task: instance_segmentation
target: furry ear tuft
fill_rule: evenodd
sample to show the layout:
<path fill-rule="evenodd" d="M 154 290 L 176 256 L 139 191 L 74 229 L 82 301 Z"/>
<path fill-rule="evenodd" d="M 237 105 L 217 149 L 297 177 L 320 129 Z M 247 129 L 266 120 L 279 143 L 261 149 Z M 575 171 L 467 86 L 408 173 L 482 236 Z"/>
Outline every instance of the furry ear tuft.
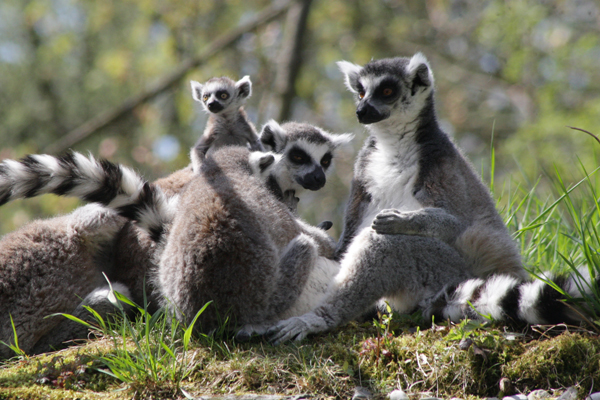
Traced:
<path fill-rule="evenodd" d="M 434 83 L 434 78 L 428 61 L 424 55 L 419 52 L 412 57 L 406 69 L 409 77 L 411 77 L 412 82 L 412 86 L 411 90 L 413 95 L 422 88 L 426 88 L 433 87 Z"/>
<path fill-rule="evenodd" d="M 236 82 L 235 86 L 237 94 L 238 97 L 243 98 L 247 98 L 251 96 L 252 92 L 252 83 L 249 76 L 247 75 L 243 77 L 243 78 Z"/>
<path fill-rule="evenodd" d="M 335 64 L 337 64 L 339 69 L 345 76 L 345 83 L 347 87 L 351 92 L 356 93 L 358 90 L 357 86 L 358 84 L 358 79 L 363 68 L 362 66 L 350 62 L 344 61 L 339 61 Z"/>
<path fill-rule="evenodd" d="M 333 143 L 336 148 L 342 145 L 345 145 L 351 142 L 354 138 L 354 134 L 350 133 L 345 133 L 343 134 L 331 134 L 331 138 Z"/>
<path fill-rule="evenodd" d="M 270 120 L 264 125 L 260 134 L 260 140 L 267 151 L 272 151 L 278 153 L 285 147 L 287 141 L 287 137 L 285 132 L 278 123 L 274 120 Z"/>
<path fill-rule="evenodd" d="M 202 102 L 202 95 L 203 85 L 197 81 L 191 80 L 190 83 L 191 84 L 192 96 L 195 101 Z"/>

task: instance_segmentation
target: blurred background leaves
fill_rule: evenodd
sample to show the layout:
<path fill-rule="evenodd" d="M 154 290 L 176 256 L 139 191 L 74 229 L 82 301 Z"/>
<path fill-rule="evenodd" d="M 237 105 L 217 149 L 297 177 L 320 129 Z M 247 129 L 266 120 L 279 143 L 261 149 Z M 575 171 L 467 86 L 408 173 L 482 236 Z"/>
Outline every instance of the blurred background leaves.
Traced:
<path fill-rule="evenodd" d="M 527 187 L 546 171 L 558 170 L 565 181 L 577 180 L 580 162 L 590 171 L 597 165 L 596 142 L 586 134 L 566 128 L 568 124 L 600 134 L 600 4 L 593 0 L 430 0 L 417 2 L 405 0 L 296 0 L 287 11 L 239 37 L 231 46 L 223 48 L 164 90 L 137 105 L 123 116 L 67 147 L 134 166 L 149 179 L 161 177 L 188 164 L 188 149 L 202 133 L 207 116 L 190 96 L 189 79 L 204 81 L 213 76 L 227 75 L 235 79 L 247 74 L 252 77 L 254 92 L 246 107 L 250 118 L 259 126 L 271 118 L 309 122 L 333 132 L 356 132 L 354 145 L 342 150 L 327 186 L 321 192 L 301 194 L 300 212 L 308 221 L 334 220 L 333 236 L 339 236 L 342 216 L 351 178 L 353 158 L 366 135 L 354 116 L 354 105 L 334 62 L 343 59 L 363 65 L 373 58 L 409 56 L 420 50 L 429 58 L 436 78 L 438 112 L 441 124 L 489 181 L 492 136 L 496 160 L 495 182 L 514 181 Z M 162 80 L 189 59 L 199 56 L 214 39 L 251 20 L 277 2 L 229 0 L 3 0 L 0 4 L 0 160 L 53 149 L 63 151 L 57 143 L 70 132 Z M 17 201 L 0 208 L 0 233 L 7 233 L 31 219 L 70 211 L 78 202 L 45 195 L 39 199 Z"/>

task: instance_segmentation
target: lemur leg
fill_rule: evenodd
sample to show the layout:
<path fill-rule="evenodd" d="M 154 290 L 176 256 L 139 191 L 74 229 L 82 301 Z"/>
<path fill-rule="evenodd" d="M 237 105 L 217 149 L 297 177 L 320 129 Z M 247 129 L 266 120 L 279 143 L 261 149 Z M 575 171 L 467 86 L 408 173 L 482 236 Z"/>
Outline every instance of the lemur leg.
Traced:
<path fill-rule="evenodd" d="M 129 310 L 130 306 L 117 300 L 108 285 L 96 289 L 86 296 L 83 300 L 71 314 L 83 321 L 97 326 L 98 322 L 92 314 L 84 306 L 88 306 L 100 315 L 106 323 L 111 314 L 117 314 L 120 312 L 119 308 L 125 312 Z M 58 325 L 40 339 L 35 345 L 32 350 L 32 354 L 37 354 L 47 352 L 65 347 L 64 342 L 80 339 L 84 339 L 88 338 L 90 331 L 86 325 L 71 320 L 61 316 L 51 317 L 63 319 Z M 113 290 L 129 298 L 130 294 L 129 290 L 123 285 L 115 282 L 112 286 Z"/>
<path fill-rule="evenodd" d="M 279 319 L 278 317 L 291 307 L 298 299 L 306 283 L 318 257 L 318 248 L 316 242 L 308 235 L 301 233 L 292 240 L 284 250 L 278 264 L 278 268 L 279 272 L 277 281 L 275 283 L 274 291 L 269 301 L 269 307 L 263 321 L 259 321 L 255 324 L 248 324 L 241 328 L 235 337 L 241 341 L 246 340 L 253 334 L 264 334 L 267 328 Z"/>
<path fill-rule="evenodd" d="M 384 234 L 393 234 L 416 235 L 430 237 L 438 239 L 448 243 L 452 243 L 464 229 L 464 224 L 457 218 L 441 208 L 430 207 L 412 211 L 402 211 L 395 209 L 387 209 L 378 213 L 372 223 L 372 227 L 377 233 Z"/>
<path fill-rule="evenodd" d="M 344 323 L 360 315 L 382 298 L 387 299 L 396 312 L 409 312 L 423 301 L 433 296 L 447 284 L 459 282 L 468 278 L 464 261 L 454 249 L 439 240 L 418 236 L 394 235 L 381 235 L 368 228 L 356 237 L 341 262 L 341 270 L 335 278 L 326 298 L 321 305 L 312 311 L 299 317 L 293 317 L 278 323 L 267 332 L 273 342 L 278 343 L 292 339 L 301 340 L 309 334 L 328 330 Z"/>

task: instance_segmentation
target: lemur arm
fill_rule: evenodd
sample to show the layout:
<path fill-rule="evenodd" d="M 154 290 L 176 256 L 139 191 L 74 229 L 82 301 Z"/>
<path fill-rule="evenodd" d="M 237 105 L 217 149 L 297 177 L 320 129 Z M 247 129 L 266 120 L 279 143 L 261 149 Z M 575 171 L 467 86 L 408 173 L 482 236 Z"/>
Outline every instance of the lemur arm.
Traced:
<path fill-rule="evenodd" d="M 464 224 L 458 218 L 441 208 L 429 207 L 413 211 L 402 211 L 395 209 L 389 209 L 383 210 L 373 219 L 372 227 L 378 234 L 398 234 L 423 236 L 435 238 L 447 243 L 452 243 L 465 228 Z"/>
<path fill-rule="evenodd" d="M 204 159 L 208 151 L 215 140 L 216 139 L 216 135 L 202 135 L 198 140 L 194 147 L 194 150 L 198 156 L 200 160 Z"/>
<path fill-rule="evenodd" d="M 343 231 L 338 242 L 335 257 L 338 261 L 343 256 L 354 237 L 355 237 L 364 217 L 365 211 L 371 199 L 370 195 L 365 190 L 363 182 L 355 178 L 352 183 L 350 197 L 345 214 Z"/>
<path fill-rule="evenodd" d="M 315 242 L 318 248 L 318 255 L 327 258 L 331 259 L 333 258 L 336 245 L 335 240 L 328 235 L 325 230 L 319 227 L 312 226 L 298 218 L 297 222 L 302 232 L 312 238 Z"/>

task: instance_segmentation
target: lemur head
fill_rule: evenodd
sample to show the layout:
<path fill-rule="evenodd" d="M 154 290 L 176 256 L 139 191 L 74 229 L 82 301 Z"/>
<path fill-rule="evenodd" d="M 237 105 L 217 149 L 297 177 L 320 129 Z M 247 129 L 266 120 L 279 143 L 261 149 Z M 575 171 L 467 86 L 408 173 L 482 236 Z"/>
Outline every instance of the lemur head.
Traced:
<path fill-rule="evenodd" d="M 357 108 L 356 112 L 359 122 L 363 124 L 374 124 L 389 119 L 405 123 L 416 120 L 420 112 L 433 92 L 434 78 L 424 54 L 418 53 L 411 58 L 402 57 L 374 60 L 363 66 L 344 61 L 337 62 L 338 66 L 345 76 L 345 82 L 348 89 L 356 95 Z"/>
<path fill-rule="evenodd" d="M 251 94 L 252 90 L 252 84 L 249 76 L 245 76 L 236 82 L 227 77 L 212 78 L 203 84 L 196 81 L 191 81 L 192 95 L 195 100 L 201 103 L 206 111 L 213 114 L 225 113 L 229 110 L 237 111 Z"/>
<path fill-rule="evenodd" d="M 341 145 L 350 142 L 354 136 L 350 134 L 335 135 L 309 124 L 291 122 L 280 125 L 272 119 L 263 127 L 260 138 L 265 149 L 281 155 L 281 159 L 277 162 L 273 173 L 282 191 L 299 189 L 300 187 L 314 191 L 322 188 L 326 182 L 326 172 L 331 165 L 335 150 Z"/>

